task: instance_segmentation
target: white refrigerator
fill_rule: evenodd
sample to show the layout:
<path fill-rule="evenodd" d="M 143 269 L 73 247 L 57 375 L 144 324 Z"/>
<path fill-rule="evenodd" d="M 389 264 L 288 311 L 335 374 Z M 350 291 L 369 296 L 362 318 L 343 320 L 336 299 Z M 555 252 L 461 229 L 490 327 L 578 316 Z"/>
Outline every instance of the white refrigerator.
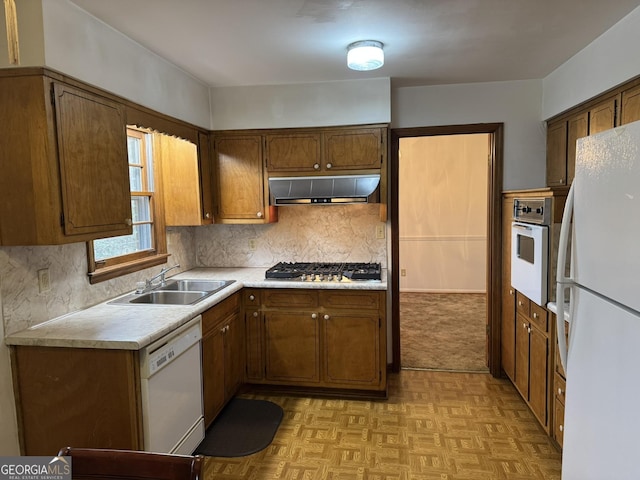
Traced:
<path fill-rule="evenodd" d="M 564 343 L 564 322 L 558 322 L 559 347 L 566 374 L 566 386 L 562 480 L 610 480 L 640 479 L 640 122 L 635 122 L 579 140 L 577 145 L 576 174 L 565 208 L 558 261 L 558 279 L 557 291 L 558 319 L 563 318 L 563 302 L 569 300 L 570 323 L 568 349 Z M 567 241 L 570 237 L 571 274 L 564 278 Z"/>

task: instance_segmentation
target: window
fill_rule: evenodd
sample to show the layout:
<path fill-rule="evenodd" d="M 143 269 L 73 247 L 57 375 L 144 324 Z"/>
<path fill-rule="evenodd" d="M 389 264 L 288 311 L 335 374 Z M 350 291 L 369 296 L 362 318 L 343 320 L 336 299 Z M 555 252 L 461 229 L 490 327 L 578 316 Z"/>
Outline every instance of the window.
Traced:
<path fill-rule="evenodd" d="M 91 283 L 95 283 L 166 262 L 167 254 L 165 230 L 161 196 L 157 194 L 155 178 L 159 178 L 153 159 L 153 133 L 136 128 L 127 128 L 127 135 L 133 230 L 132 234 L 96 240 L 88 242 L 89 274 Z"/>

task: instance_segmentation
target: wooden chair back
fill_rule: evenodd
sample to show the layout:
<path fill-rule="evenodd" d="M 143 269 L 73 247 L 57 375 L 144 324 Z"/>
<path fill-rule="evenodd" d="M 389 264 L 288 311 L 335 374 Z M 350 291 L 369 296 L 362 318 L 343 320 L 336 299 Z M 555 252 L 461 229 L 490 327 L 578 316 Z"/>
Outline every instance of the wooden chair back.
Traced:
<path fill-rule="evenodd" d="M 142 480 L 146 479 L 161 480 L 200 480 L 204 459 L 201 455 L 192 456 L 168 454 L 126 450 L 76 448 L 66 447 L 59 451 L 58 456 L 70 456 L 72 460 L 72 480 Z"/>

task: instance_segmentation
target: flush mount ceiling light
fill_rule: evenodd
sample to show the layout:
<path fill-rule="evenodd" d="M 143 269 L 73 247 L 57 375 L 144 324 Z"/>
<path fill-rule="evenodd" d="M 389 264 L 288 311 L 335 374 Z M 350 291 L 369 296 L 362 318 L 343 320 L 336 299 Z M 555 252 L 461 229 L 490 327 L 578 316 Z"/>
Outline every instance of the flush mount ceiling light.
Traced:
<path fill-rule="evenodd" d="M 353 70 L 364 71 L 373 70 L 381 67 L 384 63 L 384 58 L 383 45 L 381 42 L 372 40 L 365 40 L 363 41 L 358 41 L 351 44 L 347 47 L 348 52 L 347 57 L 347 63 L 349 68 Z"/>

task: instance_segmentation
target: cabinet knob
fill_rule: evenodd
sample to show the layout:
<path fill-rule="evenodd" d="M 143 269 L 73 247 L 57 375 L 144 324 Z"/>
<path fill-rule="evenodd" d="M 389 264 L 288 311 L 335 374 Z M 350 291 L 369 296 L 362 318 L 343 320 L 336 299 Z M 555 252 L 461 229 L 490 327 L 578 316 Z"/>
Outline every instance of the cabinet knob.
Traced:
<path fill-rule="evenodd" d="M 313 166 L 313 167 L 315 170 L 319 170 L 320 169 L 320 165 L 317 163 L 316 162 Z"/>
<path fill-rule="evenodd" d="M 513 295 L 514 294 L 514 290 L 512 289 L 510 289 L 509 292 L 510 295 Z"/>
<path fill-rule="evenodd" d="M 521 306 L 523 305 L 523 302 L 522 301 L 518 301 L 518 305 Z"/>
<path fill-rule="evenodd" d="M 536 319 L 538 318 L 538 315 L 535 311 L 533 314 L 533 318 Z"/>
<path fill-rule="evenodd" d="M 312 319 L 317 319 L 317 315 L 316 313 L 312 313 L 311 316 Z"/>
<path fill-rule="evenodd" d="M 323 320 L 329 320 L 330 318 L 331 317 L 327 314 L 325 314 L 323 318 L 325 319 Z"/>
<path fill-rule="evenodd" d="M 327 163 L 326 166 L 327 169 L 331 169 L 332 168 L 332 164 L 331 163 Z"/>
<path fill-rule="evenodd" d="M 257 216 L 258 218 L 262 218 L 263 216 L 263 212 L 257 212 Z"/>
<path fill-rule="evenodd" d="M 563 432 L 563 425 L 559 425 L 559 431 L 562 432 Z"/>
<path fill-rule="evenodd" d="M 211 214 L 208 212 L 206 213 L 205 213 L 204 217 L 207 219 L 211 218 Z"/>
<path fill-rule="evenodd" d="M 248 296 L 250 297 L 248 297 L 250 301 L 254 301 L 255 300 L 255 296 L 252 294 L 250 295 Z"/>
<path fill-rule="evenodd" d="M 529 326 L 527 329 L 528 334 L 529 333 L 531 333 L 531 329 Z"/>
<path fill-rule="evenodd" d="M 128 218 L 126 219 L 124 220 L 126 221 L 124 221 L 127 226 L 131 226 L 132 224 L 132 219 Z"/>
<path fill-rule="evenodd" d="M 527 328 L 527 324 L 525 323 L 522 324 L 523 328 Z"/>
<path fill-rule="evenodd" d="M 258 312 L 253 312 L 253 317 L 258 317 Z"/>
<path fill-rule="evenodd" d="M 560 388 L 558 388 L 558 395 L 562 395 L 563 393 L 562 389 Z"/>

